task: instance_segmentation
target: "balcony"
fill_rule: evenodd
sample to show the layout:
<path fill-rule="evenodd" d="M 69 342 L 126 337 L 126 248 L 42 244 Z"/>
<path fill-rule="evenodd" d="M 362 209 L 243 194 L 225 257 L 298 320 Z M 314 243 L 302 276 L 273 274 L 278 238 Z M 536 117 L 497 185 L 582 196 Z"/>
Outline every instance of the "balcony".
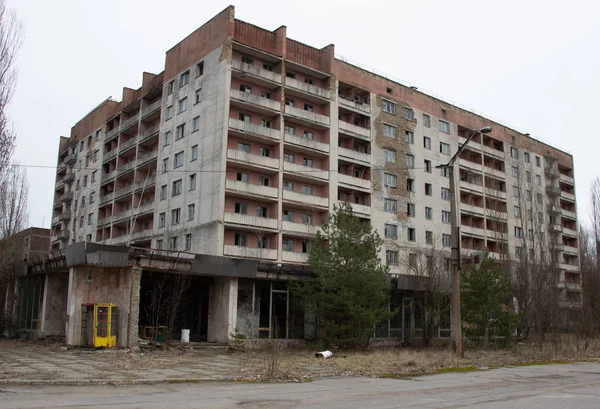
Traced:
<path fill-rule="evenodd" d="M 297 80 L 292 78 L 286 77 L 285 82 L 285 86 L 289 88 L 297 90 L 317 97 L 329 100 L 330 98 L 330 90 L 306 83 Z"/>
<path fill-rule="evenodd" d="M 70 237 L 70 231 L 68 230 L 63 230 L 58 233 L 57 238 L 59 240 L 68 240 Z"/>
<path fill-rule="evenodd" d="M 503 191 L 498 190 L 490 187 L 486 187 L 485 190 L 487 196 L 492 196 L 501 199 L 506 200 L 507 196 L 507 193 Z"/>
<path fill-rule="evenodd" d="M 302 165 L 288 162 L 284 162 L 283 170 L 286 172 L 294 173 L 298 176 L 314 179 L 325 180 L 329 180 L 329 170 L 323 170 Z"/>
<path fill-rule="evenodd" d="M 559 174 L 557 169 L 553 167 L 546 167 L 544 170 L 544 172 L 547 178 L 553 180 L 559 177 Z"/>
<path fill-rule="evenodd" d="M 112 201 L 114 196 L 114 192 L 111 192 L 99 198 L 99 205 L 103 205 L 107 203 Z"/>
<path fill-rule="evenodd" d="M 350 203 L 352 209 L 355 214 L 359 216 L 363 216 L 370 217 L 371 215 L 371 207 L 369 206 L 364 205 L 355 203 Z M 338 206 L 341 206 L 343 202 L 342 201 L 338 201 Z"/>
<path fill-rule="evenodd" d="M 460 232 L 466 234 L 483 238 L 484 236 L 485 238 L 485 230 L 482 228 L 472 226 L 464 225 L 460 224 Z"/>
<path fill-rule="evenodd" d="M 551 250 L 556 252 L 560 252 L 564 251 L 565 247 L 563 243 L 550 243 L 550 248 Z"/>
<path fill-rule="evenodd" d="M 346 107 L 356 111 L 360 111 L 362 113 L 369 115 L 371 111 L 370 105 L 352 101 L 341 96 L 338 96 L 338 103 L 342 106 Z"/>
<path fill-rule="evenodd" d="M 562 233 L 565 235 L 572 237 L 578 237 L 578 233 L 577 230 L 568 228 L 563 226 L 562 229 Z"/>
<path fill-rule="evenodd" d="M 582 288 L 580 283 L 575 283 L 563 281 L 560 281 L 557 285 L 558 288 L 565 289 L 571 291 L 581 291 Z"/>
<path fill-rule="evenodd" d="M 470 148 L 471 150 L 475 150 L 479 152 L 482 150 L 482 144 L 478 142 L 471 140 L 467 146 L 466 147 L 466 148 Z M 463 137 L 464 136 L 459 136 L 458 140 L 459 144 L 459 146 L 463 145 L 467 142 L 467 138 Z"/>
<path fill-rule="evenodd" d="M 153 175 L 142 180 L 135 182 L 134 187 L 135 190 L 146 189 L 151 187 L 155 185 L 156 181 L 156 177 L 157 176 Z"/>
<path fill-rule="evenodd" d="M 477 173 L 481 174 L 482 170 L 482 164 L 473 162 L 469 160 L 459 158 L 458 161 L 460 167 L 469 170 L 473 171 Z"/>
<path fill-rule="evenodd" d="M 338 183 L 344 184 L 349 186 L 353 188 L 358 188 L 367 190 L 371 190 L 372 186 L 372 181 L 364 179 L 340 173 L 338 173 Z"/>
<path fill-rule="evenodd" d="M 562 232 L 562 227 L 561 225 L 553 224 L 549 224 L 548 229 L 551 232 L 558 233 Z"/>
<path fill-rule="evenodd" d="M 287 251 L 282 251 L 282 261 L 286 261 L 300 263 L 308 263 L 308 253 L 302 253 Z"/>
<path fill-rule="evenodd" d="M 505 179 L 505 172 L 502 170 L 500 170 L 486 166 L 484 166 L 484 172 L 490 175 L 492 175 L 500 179 Z"/>
<path fill-rule="evenodd" d="M 566 245 L 564 245 L 563 251 L 565 251 L 567 253 L 575 255 L 579 255 L 579 251 L 578 247 Z"/>
<path fill-rule="evenodd" d="M 120 124 L 119 130 L 122 132 L 138 124 L 139 120 L 139 115 L 135 115 L 134 117 L 128 119 Z"/>
<path fill-rule="evenodd" d="M 104 183 L 109 181 L 115 177 L 116 175 L 116 170 L 113 170 L 108 173 L 103 173 L 101 177 L 101 184 L 105 184 Z"/>
<path fill-rule="evenodd" d="M 338 124 L 339 130 L 351 135 L 359 137 L 365 139 L 371 139 L 371 133 L 370 129 L 359 126 L 340 120 L 339 120 Z"/>
<path fill-rule="evenodd" d="M 115 223 L 123 221 L 127 221 L 131 218 L 132 214 L 132 210 L 130 209 L 126 210 L 119 213 L 113 214 L 112 219 L 113 222 Z"/>
<path fill-rule="evenodd" d="M 129 140 L 119 145 L 119 150 L 118 148 L 119 153 L 122 153 L 135 146 L 137 142 L 137 137 L 134 137 Z"/>
<path fill-rule="evenodd" d="M 68 171 L 62 179 L 62 182 L 66 184 L 70 184 L 69 183 L 74 181 L 75 177 L 75 173 L 72 171 Z"/>
<path fill-rule="evenodd" d="M 497 159 L 504 160 L 505 158 L 505 153 L 503 150 L 499 150 L 495 148 L 484 145 L 482 145 L 482 149 L 484 153 L 488 154 L 488 155 Z"/>
<path fill-rule="evenodd" d="M 232 118 L 229 118 L 229 127 L 243 133 L 246 133 L 276 141 L 280 141 L 280 132 L 279 130 L 253 124 L 252 123 Z"/>
<path fill-rule="evenodd" d="M 283 199 L 286 200 L 300 203 L 304 205 L 313 205 L 323 207 L 328 207 L 329 203 L 329 199 L 325 197 L 304 194 L 297 192 L 285 190 L 283 192 Z"/>
<path fill-rule="evenodd" d="M 225 256 L 229 256 L 247 258 L 252 258 L 272 260 L 277 260 L 277 250 L 275 249 L 251 248 L 225 244 L 223 252 Z"/>
<path fill-rule="evenodd" d="M 575 195 L 571 193 L 566 192 L 561 190 L 560 193 L 560 197 L 567 200 L 574 202 L 575 200 Z"/>
<path fill-rule="evenodd" d="M 551 196 L 559 196 L 561 193 L 558 187 L 556 186 L 552 186 L 548 185 L 547 187 L 546 185 L 546 193 Z"/>
<path fill-rule="evenodd" d="M 312 123 L 316 123 L 322 125 L 329 126 L 330 120 L 328 116 L 323 115 L 294 107 L 287 105 L 285 107 L 285 113 L 292 116 L 308 121 Z"/>
<path fill-rule="evenodd" d="M 119 127 L 117 125 L 116 127 L 106 133 L 105 142 L 106 142 L 112 139 L 118 135 L 119 131 Z"/>
<path fill-rule="evenodd" d="M 67 165 L 71 165 L 75 163 L 76 161 L 76 154 L 72 152 L 71 153 L 70 152 L 66 158 L 65 157 L 64 163 Z"/>
<path fill-rule="evenodd" d="M 270 168 L 277 169 L 279 168 L 279 159 L 253 154 L 238 150 L 234 149 L 227 149 L 227 158 L 233 161 L 250 164 L 257 166 Z"/>
<path fill-rule="evenodd" d="M 486 209 L 483 207 L 478 206 L 460 202 L 459 206 L 459 210 L 468 212 L 479 215 L 485 215 Z"/>
<path fill-rule="evenodd" d="M 341 147 L 338 147 L 338 155 L 345 158 L 357 161 L 364 165 L 371 166 L 371 155 L 366 153 L 360 152 L 354 150 Z"/>
<path fill-rule="evenodd" d="M 142 135 L 141 139 L 140 137 L 140 142 L 142 142 L 146 140 L 159 133 L 160 127 L 159 125 L 154 125 L 146 130 Z"/>
<path fill-rule="evenodd" d="M 119 166 L 117 168 L 117 174 L 120 175 L 132 170 L 136 165 L 136 161 L 134 160 L 131 161 L 124 164 L 119 164 Z"/>
<path fill-rule="evenodd" d="M 252 195 L 256 195 L 273 199 L 277 199 L 279 195 L 279 191 L 277 188 L 242 182 L 241 181 L 226 179 L 226 189 L 237 192 Z"/>
<path fill-rule="evenodd" d="M 577 219 L 576 212 L 572 211 L 562 208 L 560 209 L 563 216 L 573 219 Z"/>
<path fill-rule="evenodd" d="M 72 214 L 70 211 L 66 211 L 62 213 L 58 216 L 58 219 L 61 221 L 69 221 L 71 218 Z"/>
<path fill-rule="evenodd" d="M 156 159 L 158 155 L 158 150 L 154 150 L 152 151 L 147 153 L 137 158 L 137 166 L 140 166 L 151 161 Z"/>
<path fill-rule="evenodd" d="M 562 182 L 572 185 L 574 185 L 574 178 L 570 176 L 568 176 L 562 173 L 559 173 L 559 180 Z"/>
<path fill-rule="evenodd" d="M 112 149 L 112 150 L 105 153 L 104 152 L 102 164 L 105 164 L 117 157 L 118 151 L 117 149 Z"/>
<path fill-rule="evenodd" d="M 65 202 L 70 201 L 73 199 L 73 192 L 71 191 L 69 191 L 64 193 L 59 197 L 59 201 L 61 202 Z"/>
<path fill-rule="evenodd" d="M 113 197 L 116 199 L 118 199 L 122 197 L 132 193 L 133 191 L 134 185 L 132 184 L 129 185 L 124 187 L 116 190 L 111 194 L 115 196 Z"/>
<path fill-rule="evenodd" d="M 325 143 L 313 140 L 306 138 L 293 135 L 285 134 L 284 137 L 284 142 L 301 147 L 306 148 L 317 151 L 328 153 L 329 151 L 329 145 Z"/>
<path fill-rule="evenodd" d="M 52 224 L 52 226 L 56 226 L 60 221 L 59 217 L 61 216 L 56 216 L 54 217 L 53 217 L 51 222 Z"/>
<path fill-rule="evenodd" d="M 572 272 L 577 273 L 579 272 L 579 266 L 578 264 L 566 263 L 559 263 L 559 268 L 568 272 Z"/>
<path fill-rule="evenodd" d="M 142 116 L 141 114 L 142 119 L 153 113 L 162 107 L 161 106 L 162 101 L 159 99 L 142 110 Z"/>
<path fill-rule="evenodd" d="M 144 229 L 131 233 L 129 237 L 130 238 L 130 242 L 135 241 L 137 241 L 148 240 L 152 238 L 153 233 L 152 229 Z"/>
<path fill-rule="evenodd" d="M 230 89 L 230 97 L 237 100 L 256 105 L 272 110 L 277 111 L 281 111 L 281 103 L 278 101 L 266 98 L 236 89 Z"/>
<path fill-rule="evenodd" d="M 466 190 L 479 193 L 483 193 L 484 189 L 485 188 L 481 185 L 460 180 L 460 188 Z"/>
<path fill-rule="evenodd" d="M 261 217 L 244 214 L 225 212 L 224 215 L 224 222 L 239 225 L 249 226 L 250 227 L 257 228 L 278 229 L 278 220 L 274 218 Z"/>
<path fill-rule="evenodd" d="M 547 208 L 547 212 L 550 214 L 555 214 L 553 215 L 560 214 L 561 214 L 561 208 L 555 205 L 548 205 Z"/>
<path fill-rule="evenodd" d="M 244 63 L 238 60 L 232 60 L 232 68 L 247 74 L 280 84 L 281 84 L 281 75 L 282 74 L 255 67 L 251 64 Z"/>
<path fill-rule="evenodd" d="M 311 225 L 309 224 L 298 223 L 284 220 L 282 223 L 282 231 L 292 233 L 304 235 L 316 235 L 318 230 L 320 230 L 320 226 Z"/>

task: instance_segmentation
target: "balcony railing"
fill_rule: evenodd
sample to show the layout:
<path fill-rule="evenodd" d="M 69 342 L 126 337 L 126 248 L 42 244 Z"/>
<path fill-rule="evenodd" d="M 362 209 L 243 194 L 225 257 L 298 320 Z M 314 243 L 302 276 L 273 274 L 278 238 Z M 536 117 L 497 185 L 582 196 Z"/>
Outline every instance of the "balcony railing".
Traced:
<path fill-rule="evenodd" d="M 571 229 L 563 226 L 562 229 L 562 233 L 565 235 L 572 237 L 578 237 L 578 233 L 576 229 Z"/>
<path fill-rule="evenodd" d="M 575 211 L 572 211 L 562 208 L 560 209 L 563 216 L 569 217 L 573 219 L 575 219 L 577 218 L 576 213 Z"/>
<path fill-rule="evenodd" d="M 158 154 L 158 150 L 154 150 L 152 151 L 147 153 L 137 158 L 137 165 L 139 166 L 157 158 Z"/>
<path fill-rule="evenodd" d="M 579 266 L 578 264 L 568 263 L 560 263 L 559 266 L 559 268 L 569 272 L 578 272 L 579 270 Z"/>
<path fill-rule="evenodd" d="M 502 191 L 492 187 L 486 187 L 485 190 L 487 196 L 494 196 L 501 199 L 506 199 L 507 197 L 507 193 L 504 191 Z"/>
<path fill-rule="evenodd" d="M 124 187 L 116 190 L 113 192 L 115 198 L 117 199 L 124 196 L 129 194 L 133 192 L 134 185 L 130 184 L 130 185 Z"/>
<path fill-rule="evenodd" d="M 287 221 L 283 220 L 282 223 L 282 230 L 286 232 L 309 235 L 315 235 L 320 228 L 319 226 L 312 225 Z"/>
<path fill-rule="evenodd" d="M 499 150 L 493 147 L 482 145 L 482 149 L 484 153 L 488 154 L 498 159 L 502 159 L 502 161 L 505 157 L 505 154 L 503 150 Z"/>
<path fill-rule="evenodd" d="M 122 153 L 134 146 L 136 145 L 137 141 L 137 135 L 129 140 L 119 145 L 119 153 Z"/>
<path fill-rule="evenodd" d="M 144 188 L 148 188 L 155 185 L 156 181 L 156 177 L 157 176 L 153 175 L 136 182 L 135 181 L 134 189 L 137 190 Z"/>
<path fill-rule="evenodd" d="M 284 171 L 298 174 L 299 176 L 323 180 L 329 180 L 329 171 L 310 167 L 294 163 L 284 162 Z"/>
<path fill-rule="evenodd" d="M 71 219 L 71 217 L 72 213 L 70 211 L 66 211 L 62 213 L 58 217 L 60 221 L 67 221 Z"/>
<path fill-rule="evenodd" d="M 308 253 L 303 253 L 287 251 L 282 251 L 282 260 L 285 261 L 301 263 L 307 263 L 308 261 Z"/>
<path fill-rule="evenodd" d="M 282 74 L 255 67 L 251 64 L 244 63 L 238 60 L 232 60 L 232 65 L 233 69 L 237 70 L 271 81 L 281 84 L 281 75 Z"/>
<path fill-rule="evenodd" d="M 144 118 L 149 115 L 156 111 L 156 110 L 160 109 L 162 101 L 159 99 L 142 110 L 142 118 Z"/>
<path fill-rule="evenodd" d="M 233 160 L 250 164 L 277 169 L 279 168 L 279 159 L 253 154 L 238 150 L 234 149 L 227 149 L 227 158 Z"/>
<path fill-rule="evenodd" d="M 70 171 L 65 174 L 66 175 L 62 178 L 62 182 L 66 184 L 70 183 L 71 182 L 75 179 L 75 173 L 71 171 Z"/>
<path fill-rule="evenodd" d="M 241 181 L 226 179 L 226 189 L 249 194 L 257 195 L 274 199 L 278 198 L 279 191 L 277 188 L 242 182 Z"/>
<path fill-rule="evenodd" d="M 229 118 L 229 127 L 237 130 L 241 132 L 252 134 L 259 136 L 268 138 L 274 140 L 280 140 L 280 132 L 279 130 L 253 124 L 252 123 L 232 118 Z"/>
<path fill-rule="evenodd" d="M 224 222 L 229 223 L 248 226 L 252 227 L 273 229 L 277 229 L 278 225 L 278 220 L 274 218 L 261 217 L 244 214 L 225 212 L 224 215 Z"/>
<path fill-rule="evenodd" d="M 329 199 L 325 197 L 316 196 L 304 194 L 297 192 L 285 190 L 283 192 L 283 199 L 286 200 L 307 204 L 324 207 L 328 207 L 329 203 Z"/>
<path fill-rule="evenodd" d="M 557 284 L 558 288 L 560 288 L 565 289 L 573 291 L 581 291 L 582 288 L 580 283 L 575 283 L 563 281 L 561 281 Z"/>
<path fill-rule="evenodd" d="M 548 205 L 547 208 L 548 213 L 551 214 L 559 214 L 561 213 L 561 209 L 559 206 L 553 205 Z"/>
<path fill-rule="evenodd" d="M 505 179 L 505 174 L 504 170 L 499 170 L 491 167 L 485 166 L 484 167 L 484 172 L 490 175 L 492 175 L 500 179 Z M 468 162 L 473 163 L 469 161 L 464 161 L 464 162 Z"/>
<path fill-rule="evenodd" d="M 355 187 L 358 187 L 362 189 L 366 189 L 370 190 L 372 186 L 372 182 L 369 180 L 356 177 L 349 175 L 341 174 L 343 173 L 338 173 L 338 182 Z"/>
<path fill-rule="evenodd" d="M 543 170 L 545 171 L 545 175 L 550 179 L 555 179 L 559 177 L 558 171 L 556 168 L 552 167 L 547 167 Z"/>
<path fill-rule="evenodd" d="M 155 125 L 145 130 L 140 140 L 140 142 L 144 141 L 159 133 L 160 127 L 159 125 Z"/>
<path fill-rule="evenodd" d="M 63 230 L 58 233 L 57 238 L 59 240 L 68 240 L 70 237 L 70 231 L 68 230 Z"/>
<path fill-rule="evenodd" d="M 560 189 L 556 186 L 546 186 L 546 191 L 548 195 L 554 196 L 558 196 L 561 194 Z"/>
<path fill-rule="evenodd" d="M 116 127 L 106 133 L 105 142 L 110 140 L 117 136 L 119 132 L 119 126 L 116 126 Z"/>
<path fill-rule="evenodd" d="M 562 173 L 559 173 L 559 180 L 565 183 L 572 185 L 574 184 L 574 178 L 570 176 L 566 175 Z"/>
<path fill-rule="evenodd" d="M 357 102 L 347 99 L 342 96 L 339 96 L 338 99 L 339 104 L 343 106 L 351 108 L 356 110 L 361 111 L 367 114 L 370 114 L 371 110 L 370 105 Z"/>
<path fill-rule="evenodd" d="M 113 214 L 112 219 L 113 222 L 117 222 L 130 219 L 132 214 L 132 210 L 130 209 L 128 210 L 126 210 L 119 213 Z"/>
<path fill-rule="evenodd" d="M 306 138 L 293 135 L 285 134 L 284 137 L 284 142 L 287 143 L 307 148 L 319 151 L 329 153 L 329 145 L 325 143 Z"/>
<path fill-rule="evenodd" d="M 326 99 L 330 99 L 330 90 L 328 89 L 322 88 L 315 85 L 310 84 L 302 82 L 292 78 L 286 77 L 285 82 L 285 86 L 290 88 L 304 92 L 312 95 Z"/>
<path fill-rule="evenodd" d="M 560 197 L 571 201 L 575 201 L 575 195 L 571 193 L 561 190 L 560 193 Z"/>
<path fill-rule="evenodd" d="M 277 249 L 269 249 L 257 248 L 245 247 L 233 245 L 228 245 L 226 244 L 223 251 L 225 256 L 230 256 L 248 258 L 252 258 L 273 260 L 277 259 Z"/>
<path fill-rule="evenodd" d="M 76 161 L 76 152 L 75 154 L 71 152 L 71 154 L 70 152 L 66 158 L 65 157 L 64 163 L 67 165 L 74 164 Z"/>
<path fill-rule="evenodd" d="M 341 131 L 346 131 L 352 135 L 356 135 L 363 138 L 370 139 L 371 137 L 371 133 L 370 129 L 359 126 L 349 123 L 345 121 L 339 120 L 338 126 Z"/>
<path fill-rule="evenodd" d="M 139 120 L 139 115 L 135 115 L 134 117 L 130 118 L 125 121 L 121 123 L 119 128 L 121 132 L 126 130 L 132 127 L 133 126 L 138 124 Z"/>
<path fill-rule="evenodd" d="M 354 213 L 359 214 L 357 215 L 370 216 L 371 214 L 371 208 L 370 206 L 354 203 L 350 203 L 351 206 Z M 338 201 L 338 205 L 342 204 L 341 200 L 339 203 Z"/>
<path fill-rule="evenodd" d="M 285 108 L 285 113 L 296 117 L 323 125 L 329 126 L 330 122 L 330 117 L 313 112 L 286 105 Z"/>
<path fill-rule="evenodd" d="M 460 202 L 459 207 L 462 212 L 462 210 L 476 214 L 485 215 L 485 211 L 484 207 L 469 204 Z"/>
<path fill-rule="evenodd" d="M 112 201 L 114 196 L 114 192 L 110 192 L 110 193 L 104 195 L 99 198 L 99 204 L 102 205 Z"/>
<path fill-rule="evenodd" d="M 338 147 L 338 154 L 339 156 L 355 160 L 361 162 L 361 163 L 371 165 L 371 155 L 367 153 L 359 152 L 354 150 L 341 147 Z"/>
<path fill-rule="evenodd" d="M 579 248 L 575 246 L 565 245 L 563 250 L 568 253 L 576 255 L 579 255 Z"/>
<path fill-rule="evenodd" d="M 278 101 L 270 99 L 239 90 L 235 89 L 231 89 L 230 94 L 231 98 L 241 101 L 261 106 L 276 111 L 280 111 L 281 107 L 281 103 Z"/>
<path fill-rule="evenodd" d="M 73 198 L 73 192 L 71 191 L 69 191 L 64 193 L 60 196 L 59 201 L 62 202 L 71 201 Z"/>
<path fill-rule="evenodd" d="M 143 239 L 149 239 L 151 238 L 153 233 L 152 229 L 145 229 L 133 232 L 130 236 L 130 241 L 138 240 Z"/>
<path fill-rule="evenodd" d="M 485 237 L 485 230 L 482 228 L 473 226 L 463 225 L 461 223 L 460 228 L 460 232 L 466 234 L 481 237 Z"/>
<path fill-rule="evenodd" d="M 562 226 L 557 224 L 549 224 L 548 229 L 548 230 L 552 232 L 556 232 L 558 233 L 562 232 Z"/>
<path fill-rule="evenodd" d="M 116 170 L 113 170 L 108 173 L 103 173 L 101 177 L 101 184 L 115 177 L 116 175 Z"/>
<path fill-rule="evenodd" d="M 483 185 L 468 182 L 466 181 L 461 180 L 460 183 L 460 188 L 476 192 L 478 192 L 482 193 L 484 189 Z"/>
<path fill-rule="evenodd" d="M 118 152 L 117 149 L 112 149 L 112 150 L 105 153 L 104 152 L 103 159 L 103 164 L 105 164 L 109 162 L 116 157 Z"/>

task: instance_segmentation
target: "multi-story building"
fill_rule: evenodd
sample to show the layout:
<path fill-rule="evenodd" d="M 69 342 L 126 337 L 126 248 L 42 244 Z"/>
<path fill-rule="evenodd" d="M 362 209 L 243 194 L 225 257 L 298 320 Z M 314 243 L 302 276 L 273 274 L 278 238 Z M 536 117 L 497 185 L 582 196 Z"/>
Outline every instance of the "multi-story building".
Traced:
<path fill-rule="evenodd" d="M 491 133 L 477 134 L 462 154 L 456 167 L 462 250 L 468 253 L 488 249 L 494 256 L 514 258 L 524 252 L 549 257 L 551 253 L 559 263 L 565 289 L 578 290 L 577 223 L 572 156 L 513 129 L 336 58 L 333 45 L 318 49 L 287 38 L 285 25 L 272 32 L 235 19 L 234 7 L 229 7 L 166 52 L 164 71 L 157 75 L 144 73 L 140 89 L 124 88 L 122 101 L 106 100 L 78 122 L 60 143 L 52 229 L 53 250 L 78 241 L 89 241 L 294 264 L 306 263 L 310 244 L 321 223 L 340 201 L 348 200 L 359 217 L 369 221 L 386 240 L 380 256 L 389 262 L 392 274 L 405 274 L 407 269 L 402 262 L 413 249 L 437 245 L 449 247 L 450 224 L 449 179 L 436 165 L 445 164 L 474 130 L 491 125 Z"/>

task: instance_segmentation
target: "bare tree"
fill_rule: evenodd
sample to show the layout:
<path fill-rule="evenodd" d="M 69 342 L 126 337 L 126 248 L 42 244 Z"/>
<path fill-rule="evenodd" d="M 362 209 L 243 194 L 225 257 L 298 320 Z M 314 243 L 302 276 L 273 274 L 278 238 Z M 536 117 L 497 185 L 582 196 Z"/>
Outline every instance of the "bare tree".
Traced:
<path fill-rule="evenodd" d="M 0 239 L 10 236 L 20 231 L 26 227 L 28 222 L 28 194 L 29 192 L 25 168 L 18 166 L 8 166 L 5 170 L 0 181 Z"/>

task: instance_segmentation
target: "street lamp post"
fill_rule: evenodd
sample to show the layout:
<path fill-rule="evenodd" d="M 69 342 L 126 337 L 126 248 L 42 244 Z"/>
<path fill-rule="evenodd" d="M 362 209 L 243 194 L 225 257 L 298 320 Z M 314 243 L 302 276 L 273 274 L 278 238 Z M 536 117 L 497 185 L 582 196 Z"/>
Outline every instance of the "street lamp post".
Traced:
<path fill-rule="evenodd" d="M 448 169 L 449 173 L 449 184 L 451 208 L 451 260 L 452 264 L 451 287 L 452 308 L 451 312 L 452 316 L 451 329 L 453 341 L 453 349 L 458 357 L 463 357 L 464 353 L 462 337 L 461 320 L 460 280 L 460 230 L 458 220 L 456 197 L 456 185 L 454 164 L 464 149 L 477 133 L 481 134 L 491 132 L 492 128 L 489 125 L 480 129 L 473 131 L 464 144 L 460 146 L 458 150 L 446 165 L 437 165 L 435 168 Z"/>

